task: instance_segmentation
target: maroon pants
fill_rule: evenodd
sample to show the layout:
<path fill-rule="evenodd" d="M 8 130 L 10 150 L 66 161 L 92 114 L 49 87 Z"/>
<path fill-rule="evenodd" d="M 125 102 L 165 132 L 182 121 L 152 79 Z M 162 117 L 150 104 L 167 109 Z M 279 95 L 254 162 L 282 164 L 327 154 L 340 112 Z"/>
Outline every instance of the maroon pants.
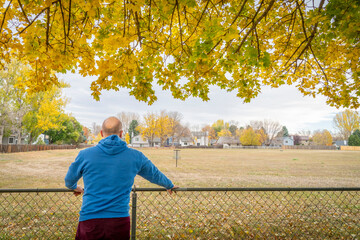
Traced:
<path fill-rule="evenodd" d="M 122 218 L 108 218 L 92 219 L 84 221 L 79 222 L 79 223 L 75 239 L 76 240 L 130 240 L 130 217 L 124 217 Z"/>

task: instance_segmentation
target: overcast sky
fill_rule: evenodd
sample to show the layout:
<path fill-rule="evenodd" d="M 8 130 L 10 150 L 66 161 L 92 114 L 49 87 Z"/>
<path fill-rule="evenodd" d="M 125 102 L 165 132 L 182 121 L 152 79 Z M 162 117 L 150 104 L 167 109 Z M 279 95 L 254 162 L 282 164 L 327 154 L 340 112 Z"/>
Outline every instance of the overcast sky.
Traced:
<path fill-rule="evenodd" d="M 123 111 L 130 112 L 138 112 L 141 116 L 148 112 L 159 112 L 162 110 L 173 111 L 177 111 L 183 114 L 183 118 L 182 123 L 201 128 L 200 127 L 205 124 L 211 124 L 220 118 L 226 121 L 238 121 L 240 126 L 245 126 L 252 120 L 259 120 L 270 119 L 276 121 L 287 127 L 290 133 L 294 134 L 301 130 L 318 130 L 327 129 L 334 132 L 332 120 L 335 114 L 343 110 L 328 106 L 325 102 L 325 98 L 320 96 L 316 98 L 308 97 L 303 97 L 300 92 L 291 86 L 283 86 L 277 89 L 272 89 L 266 86 L 259 95 L 249 103 L 243 103 L 241 99 L 237 98 L 235 92 L 230 93 L 222 90 L 217 87 L 211 88 L 210 95 L 210 101 L 204 102 L 196 98 L 190 98 L 185 101 L 173 99 L 169 91 L 155 90 L 159 100 L 150 106 L 143 102 L 140 102 L 133 97 L 129 95 L 127 89 L 122 89 L 118 92 L 112 91 L 103 91 L 101 97 L 101 101 L 95 101 L 91 95 L 90 84 L 95 78 L 87 77 L 85 78 L 78 74 L 67 74 L 60 77 L 72 86 L 64 91 L 65 96 L 69 98 L 70 102 L 66 108 L 66 113 L 72 113 L 81 124 L 88 127 L 94 122 L 100 125 L 105 118 L 116 114 Z"/>

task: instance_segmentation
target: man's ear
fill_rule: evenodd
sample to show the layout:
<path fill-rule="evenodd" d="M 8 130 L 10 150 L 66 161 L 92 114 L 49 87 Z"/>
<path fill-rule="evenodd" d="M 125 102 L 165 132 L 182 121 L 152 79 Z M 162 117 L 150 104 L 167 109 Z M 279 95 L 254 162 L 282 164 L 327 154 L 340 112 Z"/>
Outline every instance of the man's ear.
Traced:
<path fill-rule="evenodd" d="M 119 137 L 122 138 L 123 132 L 123 130 L 120 130 Z"/>
<path fill-rule="evenodd" d="M 103 132 L 101 129 L 100 133 L 102 137 L 104 137 Z"/>

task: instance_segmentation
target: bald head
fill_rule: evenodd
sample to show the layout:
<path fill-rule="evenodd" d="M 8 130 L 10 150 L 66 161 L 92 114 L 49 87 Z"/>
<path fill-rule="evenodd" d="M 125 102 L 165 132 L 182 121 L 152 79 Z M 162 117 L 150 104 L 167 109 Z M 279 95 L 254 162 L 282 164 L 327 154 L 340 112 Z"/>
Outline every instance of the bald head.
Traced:
<path fill-rule="evenodd" d="M 117 118 L 112 116 L 104 120 L 104 121 L 102 125 L 102 133 L 103 137 L 106 137 L 112 135 L 118 135 L 121 137 L 122 130 L 121 132 L 122 125 L 121 121 Z"/>

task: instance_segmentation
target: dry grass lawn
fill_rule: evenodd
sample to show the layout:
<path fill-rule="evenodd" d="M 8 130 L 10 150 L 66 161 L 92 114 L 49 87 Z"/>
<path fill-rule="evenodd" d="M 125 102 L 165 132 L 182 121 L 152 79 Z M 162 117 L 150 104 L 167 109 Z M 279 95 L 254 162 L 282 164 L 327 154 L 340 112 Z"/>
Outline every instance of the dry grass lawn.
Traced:
<path fill-rule="evenodd" d="M 293 150 L 223 149 L 181 149 L 180 154 L 181 158 L 178 162 L 178 167 L 175 167 L 174 150 L 169 148 L 161 149 L 144 148 L 140 150 L 147 156 L 177 185 L 184 187 L 360 187 L 360 151 Z M 51 151 L 33 152 L 6 154 L 0 154 L 0 188 L 64 188 L 63 180 L 69 166 L 80 150 L 53 150 Z M 135 183 L 137 187 L 154 187 L 155 185 L 149 183 L 140 177 L 137 177 Z"/>

